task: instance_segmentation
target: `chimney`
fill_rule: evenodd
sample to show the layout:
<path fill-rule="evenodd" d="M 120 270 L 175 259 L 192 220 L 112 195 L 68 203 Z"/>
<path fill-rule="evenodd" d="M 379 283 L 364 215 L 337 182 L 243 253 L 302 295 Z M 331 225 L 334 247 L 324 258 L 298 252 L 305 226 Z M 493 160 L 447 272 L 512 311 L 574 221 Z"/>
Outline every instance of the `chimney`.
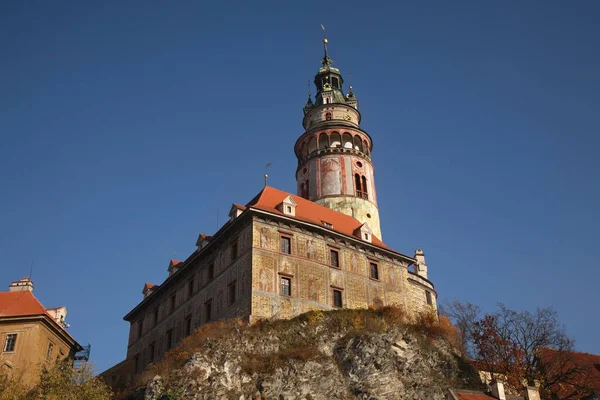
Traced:
<path fill-rule="evenodd" d="M 425 277 L 423 278 L 427 279 L 428 274 L 426 262 L 424 253 L 422 249 L 419 248 L 415 250 L 415 254 L 414 257 L 416 261 L 415 265 L 415 273 L 420 276 Z"/>
<path fill-rule="evenodd" d="M 526 386 L 524 389 L 524 394 L 525 400 L 541 400 L 540 395 L 538 390 L 537 387 L 531 386 Z"/>
<path fill-rule="evenodd" d="M 506 394 L 505 396 L 504 386 L 502 382 L 496 380 L 491 384 L 491 388 L 492 396 L 495 398 L 501 400 L 506 400 Z"/>
<path fill-rule="evenodd" d="M 26 291 L 32 292 L 34 287 L 32 281 L 28 278 L 30 277 L 24 277 L 20 279 L 22 280 L 17 281 L 13 281 L 9 287 L 9 292 Z"/>

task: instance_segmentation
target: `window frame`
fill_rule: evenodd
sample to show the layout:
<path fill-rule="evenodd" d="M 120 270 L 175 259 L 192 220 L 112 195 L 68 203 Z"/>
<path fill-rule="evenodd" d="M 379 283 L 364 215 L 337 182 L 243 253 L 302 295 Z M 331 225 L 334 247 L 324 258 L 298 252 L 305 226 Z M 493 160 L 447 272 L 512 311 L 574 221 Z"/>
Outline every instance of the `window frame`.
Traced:
<path fill-rule="evenodd" d="M 154 341 L 150 343 L 149 348 L 149 363 L 154 363 L 155 353 L 156 346 L 156 342 Z"/>
<path fill-rule="evenodd" d="M 154 310 L 154 325 L 155 327 L 158 323 L 159 319 L 159 307 L 156 307 Z"/>
<path fill-rule="evenodd" d="M 426 301 L 428 305 L 433 306 L 433 301 L 432 294 L 429 290 L 425 290 L 426 296 Z"/>
<path fill-rule="evenodd" d="M 209 298 L 204 304 L 204 319 L 205 323 L 208 323 L 212 321 L 212 298 Z"/>
<path fill-rule="evenodd" d="M 292 297 L 292 292 L 293 294 L 292 287 L 292 278 L 294 277 L 287 275 L 279 275 L 280 279 L 279 280 L 279 294 L 286 297 Z M 285 281 L 289 282 L 287 286 L 289 294 L 284 293 L 283 287 L 284 288 L 283 282 Z"/>
<path fill-rule="evenodd" d="M 234 240 L 231 245 L 231 260 L 232 262 L 236 260 L 238 257 L 239 256 L 238 251 L 238 241 L 236 240 Z"/>
<path fill-rule="evenodd" d="M 166 330 L 165 339 L 165 345 L 166 351 L 168 351 L 172 349 L 173 345 L 173 328 Z"/>
<path fill-rule="evenodd" d="M 141 338 L 143 334 L 144 322 L 144 317 L 143 317 L 138 321 L 137 328 L 137 339 L 139 339 Z"/>
<path fill-rule="evenodd" d="M 237 300 L 237 281 L 235 280 L 229 284 L 228 285 L 228 304 L 231 305 L 235 304 Z"/>
<path fill-rule="evenodd" d="M 343 308 L 344 301 L 343 300 L 343 290 L 342 288 L 332 287 L 332 306 L 335 308 L 339 308 L 339 309 Z M 336 304 L 336 293 L 339 293 L 339 305 Z"/>
<path fill-rule="evenodd" d="M 54 343 L 50 342 L 49 341 L 47 349 L 46 360 L 49 360 L 52 356 L 53 351 Z"/>
<path fill-rule="evenodd" d="M 184 317 L 184 324 L 183 328 L 184 330 L 184 334 L 186 337 L 191 335 L 192 333 L 192 315 L 191 313 Z"/>
<path fill-rule="evenodd" d="M 340 253 L 339 249 L 331 248 L 330 246 L 329 251 L 329 265 L 335 268 L 341 269 L 340 261 L 340 258 L 339 253 Z M 334 252 L 336 255 L 336 264 L 333 263 L 333 259 L 334 259 L 332 256 Z"/>
<path fill-rule="evenodd" d="M 6 335 L 4 344 L 3 349 L 3 353 L 12 353 L 16 351 L 16 342 L 18 337 L 18 333 L 7 333 Z M 9 350 L 9 339 L 12 338 L 11 342 L 10 340 L 11 346 Z"/>
<path fill-rule="evenodd" d="M 177 297 L 177 292 L 174 292 L 170 297 L 170 307 L 169 307 L 171 312 L 173 312 L 174 311 L 176 307 Z"/>
<path fill-rule="evenodd" d="M 210 282 L 213 278 L 214 280 L 215 272 L 215 264 L 213 260 L 208 266 L 208 279 Z"/>
<path fill-rule="evenodd" d="M 371 260 L 369 260 L 369 278 L 373 280 L 379 281 L 380 274 L 379 267 L 379 263 L 375 261 Z M 375 271 L 375 275 L 374 277 L 373 271 Z M 375 269 L 372 268 L 375 267 Z"/>
<path fill-rule="evenodd" d="M 194 288 L 195 284 L 195 280 L 193 276 L 188 283 L 188 299 L 192 297 L 193 296 L 195 291 Z"/>
<path fill-rule="evenodd" d="M 292 237 L 289 235 L 284 234 L 280 234 L 279 247 L 279 252 L 283 254 L 286 254 L 291 255 L 292 253 Z M 283 246 L 284 240 L 287 240 L 288 244 L 287 252 L 285 251 L 284 250 Z"/>

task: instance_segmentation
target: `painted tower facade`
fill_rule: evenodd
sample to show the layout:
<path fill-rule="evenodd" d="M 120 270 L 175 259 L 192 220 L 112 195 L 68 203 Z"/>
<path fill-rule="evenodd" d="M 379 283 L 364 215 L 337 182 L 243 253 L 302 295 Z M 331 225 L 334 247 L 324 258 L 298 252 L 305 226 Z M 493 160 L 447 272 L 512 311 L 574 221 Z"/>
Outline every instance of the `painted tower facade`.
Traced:
<path fill-rule="evenodd" d="M 350 86 L 348 94 L 343 93 L 343 79 L 339 69 L 332 66 L 332 59 L 328 56 L 327 39 L 323 39 L 325 53 L 321 65 L 315 77 L 316 95 L 313 103 L 310 93 L 304 109 L 303 127 L 305 131 L 295 143 L 295 151 L 298 161 L 296 175 L 298 195 L 334 210 L 350 215 L 366 225 L 373 235 L 381 239 L 381 231 L 374 177 L 374 169 L 371 158 L 373 143 L 368 133 L 360 128 L 361 115 L 358 110 L 358 101 Z"/>

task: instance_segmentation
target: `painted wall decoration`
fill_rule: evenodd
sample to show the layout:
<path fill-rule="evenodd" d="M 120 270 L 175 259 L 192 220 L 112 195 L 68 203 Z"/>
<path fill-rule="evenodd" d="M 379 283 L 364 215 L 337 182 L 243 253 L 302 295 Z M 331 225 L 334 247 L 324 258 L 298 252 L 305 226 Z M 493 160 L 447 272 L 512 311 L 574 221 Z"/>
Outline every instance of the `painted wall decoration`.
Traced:
<path fill-rule="evenodd" d="M 341 194 L 341 167 L 339 159 L 335 158 L 326 158 L 321 160 L 320 170 L 321 170 L 321 196 L 333 195 L 337 195 Z"/>
<path fill-rule="evenodd" d="M 270 249 L 270 241 L 271 243 L 270 235 L 270 231 L 268 228 L 264 227 L 260 229 L 260 247 L 266 249 Z"/>
<path fill-rule="evenodd" d="M 262 291 L 272 291 L 272 271 L 269 270 L 264 268 L 261 268 L 259 278 L 259 289 Z"/>

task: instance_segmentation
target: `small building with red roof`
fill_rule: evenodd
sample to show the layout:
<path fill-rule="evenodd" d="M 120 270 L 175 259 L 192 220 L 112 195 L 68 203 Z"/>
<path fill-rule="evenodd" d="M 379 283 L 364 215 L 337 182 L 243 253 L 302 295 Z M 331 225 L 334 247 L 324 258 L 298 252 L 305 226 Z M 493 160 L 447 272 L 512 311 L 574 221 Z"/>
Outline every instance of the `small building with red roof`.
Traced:
<path fill-rule="evenodd" d="M 27 276 L 20 280 L 12 282 L 8 292 L 0 292 L 0 369 L 19 379 L 26 384 L 35 384 L 42 366 L 49 362 L 75 357 L 75 353 L 84 349 L 67 331 L 68 325 L 65 320 L 67 313 L 66 307 L 46 308 L 37 300 L 33 293 L 33 283 Z"/>

